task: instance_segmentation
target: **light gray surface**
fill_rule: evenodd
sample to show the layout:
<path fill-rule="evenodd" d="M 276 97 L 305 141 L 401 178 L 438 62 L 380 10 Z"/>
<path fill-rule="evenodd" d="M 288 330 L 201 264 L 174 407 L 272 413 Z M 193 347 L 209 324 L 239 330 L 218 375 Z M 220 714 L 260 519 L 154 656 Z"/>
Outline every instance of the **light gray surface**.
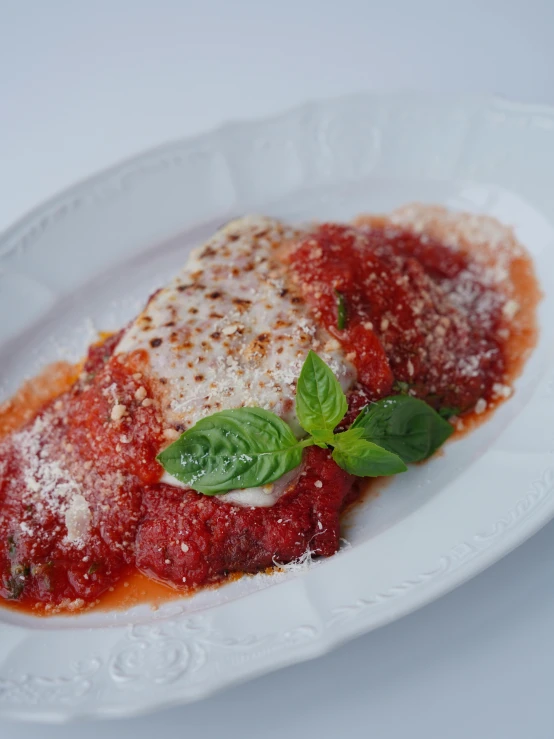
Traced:
<path fill-rule="evenodd" d="M 144 2 L 125 0 L 83 2 L 0 0 L 0 229 L 43 198 L 87 174 L 144 147 L 209 127 L 229 118 L 265 115 L 309 98 L 362 89 L 416 88 L 452 92 L 491 92 L 522 100 L 554 103 L 554 5 L 550 2 L 392 2 L 278 2 Z M 554 618 L 554 526 L 550 525 L 524 546 L 472 582 L 408 618 L 347 645 L 320 660 L 281 671 L 198 704 L 140 719 L 67 728 L 0 724 L 0 735 L 21 739 L 36 737 L 133 737 L 198 735 L 204 737 L 360 736 L 456 739 L 462 737 L 546 739 L 554 734 L 554 710 L 551 698 Z"/>

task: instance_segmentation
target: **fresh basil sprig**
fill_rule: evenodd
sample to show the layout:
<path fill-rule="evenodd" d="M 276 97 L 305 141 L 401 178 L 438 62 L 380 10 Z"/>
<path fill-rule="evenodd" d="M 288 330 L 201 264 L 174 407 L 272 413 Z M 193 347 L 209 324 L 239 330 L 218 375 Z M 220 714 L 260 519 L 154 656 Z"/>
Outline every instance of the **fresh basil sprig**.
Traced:
<path fill-rule="evenodd" d="M 313 445 L 332 449 L 332 457 L 337 464 L 351 474 L 364 477 L 392 475 L 405 471 L 407 462 L 421 461 L 431 455 L 452 433 L 452 426 L 422 401 L 406 395 L 389 397 L 365 407 L 348 430 L 337 433 L 333 432 L 349 410 L 345 395 L 335 375 L 319 356 L 310 351 L 304 363 L 297 383 L 296 412 L 299 423 L 309 436 L 299 441 L 287 423 L 271 412 L 260 408 L 241 408 L 218 412 L 201 420 L 158 455 L 157 459 L 168 473 L 198 492 L 208 495 L 221 494 L 230 490 L 261 486 L 273 482 L 300 465 L 304 448 Z"/>

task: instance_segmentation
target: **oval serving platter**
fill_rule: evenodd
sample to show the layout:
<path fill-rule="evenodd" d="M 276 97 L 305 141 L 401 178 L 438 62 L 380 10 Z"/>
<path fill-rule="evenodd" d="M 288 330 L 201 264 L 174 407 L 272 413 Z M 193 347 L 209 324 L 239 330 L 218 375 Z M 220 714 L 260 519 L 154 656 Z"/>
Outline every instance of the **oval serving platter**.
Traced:
<path fill-rule="evenodd" d="M 132 317 L 146 297 L 183 263 L 189 250 L 234 216 L 256 212 L 298 222 L 314 219 L 347 220 L 362 212 L 385 212 L 411 201 L 442 204 L 452 209 L 492 215 L 511 226 L 533 257 L 545 297 L 539 307 L 540 341 L 516 384 L 516 395 L 473 433 L 447 446 L 444 454 L 394 480 L 377 498 L 366 501 L 348 519 L 342 551 L 328 560 L 289 567 L 282 573 L 250 577 L 151 609 L 146 604 L 127 610 L 42 619 L 0 609 L 0 715 L 27 719 L 60 721 L 87 716 L 127 716 L 202 698 L 225 686 L 321 654 L 348 639 L 392 621 L 437 598 L 484 569 L 526 539 L 554 516 L 554 431 L 550 419 L 554 398 L 553 325 L 545 319 L 554 312 L 554 109 L 510 103 L 496 99 L 367 94 L 308 104 L 268 120 L 230 124 L 202 136 L 162 146 L 118 165 L 70 189 L 34 211 L 0 236 L 0 401 L 10 396 L 21 382 L 55 359 L 80 359 L 96 331 L 117 328 Z"/>

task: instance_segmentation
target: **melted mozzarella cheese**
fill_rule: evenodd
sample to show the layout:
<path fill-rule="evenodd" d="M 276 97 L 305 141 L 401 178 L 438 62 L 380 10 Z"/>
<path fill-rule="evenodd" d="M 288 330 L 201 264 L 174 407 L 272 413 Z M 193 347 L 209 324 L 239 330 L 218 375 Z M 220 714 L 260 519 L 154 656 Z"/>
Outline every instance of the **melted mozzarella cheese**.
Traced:
<path fill-rule="evenodd" d="M 231 222 L 203 246 L 193 252 L 185 266 L 168 286 L 157 292 L 121 339 L 116 350 L 118 354 L 142 350 L 147 353 L 149 378 L 168 429 L 188 429 L 201 418 L 220 410 L 249 406 L 271 410 L 289 423 L 299 437 L 303 434 L 295 415 L 294 404 L 296 382 L 307 353 L 312 348 L 329 365 L 345 391 L 355 382 L 355 369 L 347 360 L 338 342 L 314 322 L 303 300 L 287 277 L 286 268 L 279 259 L 279 248 L 296 233 L 276 220 L 262 217 L 248 217 Z M 270 505 L 289 487 L 279 481 L 272 486 L 229 493 L 219 499 L 249 505 Z M 179 484 L 166 474 L 163 481 Z"/>
<path fill-rule="evenodd" d="M 275 482 L 261 486 L 244 489 L 233 490 L 227 493 L 218 495 L 217 500 L 228 503 L 248 507 L 270 507 L 276 503 L 279 498 L 297 482 L 301 472 L 301 468 L 297 468 L 285 474 Z M 182 483 L 166 472 L 162 475 L 161 482 L 188 490 L 188 486 Z"/>

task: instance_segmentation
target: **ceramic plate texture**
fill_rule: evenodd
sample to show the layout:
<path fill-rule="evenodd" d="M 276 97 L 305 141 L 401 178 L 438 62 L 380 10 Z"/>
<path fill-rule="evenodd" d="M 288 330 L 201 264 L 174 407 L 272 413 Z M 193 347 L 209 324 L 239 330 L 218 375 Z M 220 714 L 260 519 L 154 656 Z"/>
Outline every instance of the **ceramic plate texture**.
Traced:
<path fill-rule="evenodd" d="M 127 716 L 201 698 L 222 687 L 321 654 L 345 640 L 385 624 L 433 600 L 496 561 L 554 516 L 554 403 L 553 322 L 546 319 L 554 314 L 554 110 L 487 99 L 369 94 L 309 104 L 268 120 L 227 125 L 200 137 L 172 143 L 136 157 L 74 187 L 39 208 L 0 236 L 0 401 L 48 362 L 60 358 L 80 359 L 97 329 L 115 329 L 132 317 L 146 297 L 184 262 L 189 250 L 234 216 L 258 212 L 298 222 L 314 219 L 349 219 L 362 212 L 382 212 L 415 200 L 493 216 L 512 226 L 533 257 L 545 296 L 539 308 L 540 341 L 517 384 L 515 396 L 473 434 L 446 446 L 445 454 L 395 479 L 376 499 L 365 502 L 347 524 L 343 549 L 333 558 L 275 575 L 251 577 L 162 606 L 157 612 L 144 605 L 129 611 L 40 619 L 0 609 L 0 713 L 13 718 L 60 721 L 83 716 Z"/>

